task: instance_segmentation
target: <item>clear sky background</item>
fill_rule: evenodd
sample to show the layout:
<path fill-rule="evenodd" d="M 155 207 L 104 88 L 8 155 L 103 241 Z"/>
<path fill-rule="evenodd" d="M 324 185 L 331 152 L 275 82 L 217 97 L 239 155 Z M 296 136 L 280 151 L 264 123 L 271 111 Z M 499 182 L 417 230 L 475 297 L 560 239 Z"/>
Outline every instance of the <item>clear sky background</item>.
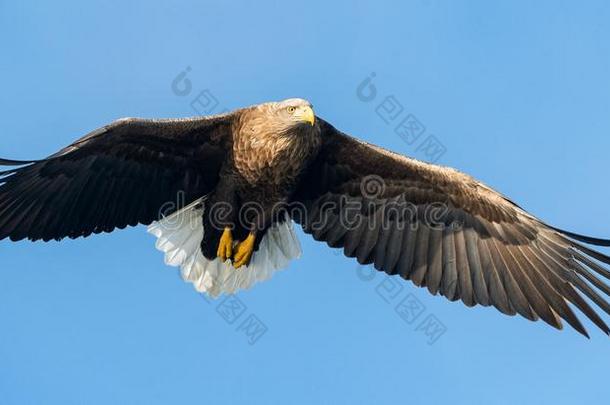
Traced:
<path fill-rule="evenodd" d="M 597 236 L 610 237 L 608 154 L 610 147 L 610 5 L 604 1 L 434 1 L 229 1 L 0 1 L 0 157 L 41 158 L 94 129 L 122 116 L 171 117 L 195 115 L 191 102 L 206 89 L 219 101 L 214 111 L 296 96 L 310 99 L 319 114 L 344 131 L 404 154 L 426 159 L 417 143 L 408 145 L 376 113 L 376 106 L 390 95 L 427 128 L 423 138 L 433 134 L 446 149 L 438 163 L 454 166 L 488 183 L 554 225 Z M 408 284 L 389 298 L 382 274 L 368 279 L 369 271 L 300 233 L 305 256 L 265 283 L 237 296 L 245 312 L 231 324 L 225 320 L 220 302 L 207 302 L 179 278 L 177 270 L 165 266 L 152 237 L 140 227 L 113 234 L 57 244 L 0 242 L 0 404 L 144 404 L 431 403 L 548 404 L 601 402 L 609 397 L 610 340 L 586 322 L 593 338 L 589 341 L 570 329 L 559 332 L 545 325 L 502 315 L 489 308 L 466 308 Z M 254 344 L 239 324 L 254 314 L 268 329 Z M 404 298 L 421 306 L 419 318 L 403 320 L 394 308 Z M 357 95 L 357 87 L 373 72 L 377 98 L 365 103 Z M 188 67 L 189 93 L 181 96 L 171 89 L 173 80 Z M 446 333 L 430 337 L 421 323 L 432 318 Z"/>

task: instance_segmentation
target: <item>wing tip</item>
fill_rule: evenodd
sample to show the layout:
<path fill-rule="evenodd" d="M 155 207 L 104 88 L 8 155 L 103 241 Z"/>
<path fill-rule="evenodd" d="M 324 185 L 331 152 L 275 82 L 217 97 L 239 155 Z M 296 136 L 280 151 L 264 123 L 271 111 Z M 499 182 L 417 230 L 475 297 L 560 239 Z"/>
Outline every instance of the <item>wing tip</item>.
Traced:
<path fill-rule="evenodd" d="M 561 233 L 563 235 L 575 240 L 589 244 L 593 245 L 598 246 L 610 247 L 610 239 L 597 238 L 579 234 L 568 231 L 559 228 L 553 227 L 549 227 L 557 232 Z"/>
<path fill-rule="evenodd" d="M 26 161 L 0 158 L 0 166 L 20 166 L 34 163 L 37 161 L 33 160 Z"/>

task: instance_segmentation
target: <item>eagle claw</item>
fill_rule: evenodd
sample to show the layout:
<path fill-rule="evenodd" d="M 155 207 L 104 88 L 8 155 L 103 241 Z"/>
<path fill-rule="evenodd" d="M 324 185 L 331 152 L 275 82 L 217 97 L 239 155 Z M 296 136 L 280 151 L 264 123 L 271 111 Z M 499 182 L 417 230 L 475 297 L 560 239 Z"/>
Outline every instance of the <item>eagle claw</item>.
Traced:
<path fill-rule="evenodd" d="M 232 256 L 233 243 L 232 232 L 229 227 L 225 227 L 222 235 L 220 239 L 217 251 L 217 255 L 223 262 Z"/>
<path fill-rule="evenodd" d="M 249 264 L 251 258 L 254 250 L 255 239 L 255 235 L 251 232 L 246 239 L 238 244 L 236 248 L 236 251 L 233 256 L 233 264 L 236 269 Z"/>

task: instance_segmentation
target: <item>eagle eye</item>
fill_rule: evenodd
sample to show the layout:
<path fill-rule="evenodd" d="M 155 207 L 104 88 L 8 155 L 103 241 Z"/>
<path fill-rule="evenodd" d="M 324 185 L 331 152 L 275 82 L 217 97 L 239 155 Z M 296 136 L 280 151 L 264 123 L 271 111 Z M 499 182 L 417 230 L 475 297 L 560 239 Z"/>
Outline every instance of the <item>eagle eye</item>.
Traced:
<path fill-rule="evenodd" d="M 293 106 L 289 106 L 288 108 L 287 106 L 287 111 L 292 114 L 293 113 L 294 113 L 296 109 L 297 108 Z"/>

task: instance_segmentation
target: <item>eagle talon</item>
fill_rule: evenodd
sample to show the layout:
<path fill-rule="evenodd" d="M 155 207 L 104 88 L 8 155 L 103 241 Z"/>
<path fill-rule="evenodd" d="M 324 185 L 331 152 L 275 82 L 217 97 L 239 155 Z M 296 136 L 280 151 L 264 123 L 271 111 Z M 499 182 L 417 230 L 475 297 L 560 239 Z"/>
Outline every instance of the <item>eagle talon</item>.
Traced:
<path fill-rule="evenodd" d="M 223 262 L 232 256 L 233 241 L 232 232 L 229 227 L 225 227 L 222 235 L 220 239 L 217 251 L 217 255 Z"/>
<path fill-rule="evenodd" d="M 255 236 L 253 233 L 250 233 L 246 239 L 238 244 L 236 248 L 236 251 L 233 256 L 233 264 L 236 269 L 249 264 L 251 258 L 254 250 Z"/>

